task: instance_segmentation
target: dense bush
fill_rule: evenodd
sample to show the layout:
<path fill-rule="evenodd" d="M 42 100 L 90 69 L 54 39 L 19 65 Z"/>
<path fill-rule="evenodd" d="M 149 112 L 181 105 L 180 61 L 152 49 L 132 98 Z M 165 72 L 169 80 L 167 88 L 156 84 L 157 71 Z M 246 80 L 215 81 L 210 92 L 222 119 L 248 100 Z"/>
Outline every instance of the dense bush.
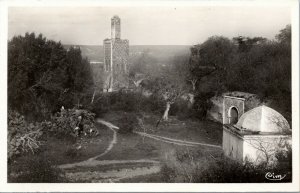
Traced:
<path fill-rule="evenodd" d="M 119 130 L 118 131 L 119 133 L 124 134 L 132 133 L 132 132 L 138 125 L 138 120 L 135 114 L 131 113 L 126 113 L 122 115 L 122 116 L 118 121 Z"/>
<path fill-rule="evenodd" d="M 67 182 L 62 171 L 54 166 L 48 158 L 42 155 L 36 155 L 28 157 L 27 157 L 17 171 L 9 172 L 8 181 L 14 183 L 58 183 Z M 11 168 L 11 166 L 8 167 Z"/>
<path fill-rule="evenodd" d="M 284 155 L 281 153 L 277 152 L 278 162 L 279 163 L 268 166 L 268 167 L 263 163 L 256 165 L 249 161 L 242 163 L 233 160 L 220 153 L 210 151 L 200 150 L 198 151 L 183 151 L 177 152 L 167 160 L 162 168 L 161 175 L 163 181 L 168 182 L 183 182 L 206 183 L 240 183 L 263 182 L 273 182 L 265 178 L 266 173 L 269 172 L 277 174 L 286 175 L 286 177 L 281 182 L 291 182 L 291 152 L 289 151 Z"/>
<path fill-rule="evenodd" d="M 122 110 L 126 112 L 131 112 L 140 110 L 140 103 L 142 99 L 142 97 L 140 94 L 132 92 L 128 92 L 118 91 L 120 92 L 115 92 L 110 94 L 110 103 L 112 106 L 110 107 L 114 110 Z"/>
<path fill-rule="evenodd" d="M 246 162 L 243 164 L 225 157 L 220 158 L 215 160 L 211 160 L 211 161 L 206 168 L 197 168 L 193 176 L 193 182 L 200 183 L 240 183 L 245 182 L 243 183 L 260 182 L 267 182 L 267 179 L 265 179 L 265 175 L 267 171 L 265 167 L 253 165 L 251 162 Z"/>
<path fill-rule="evenodd" d="M 157 113 L 162 114 L 163 113 L 165 109 L 165 105 L 164 101 L 160 100 L 160 98 L 154 95 L 151 95 L 151 96 L 143 98 L 141 106 L 143 111 L 148 112 Z"/>
<path fill-rule="evenodd" d="M 97 117 L 100 117 L 106 113 L 110 110 L 109 97 L 109 95 L 105 93 L 103 93 L 95 96 L 96 99 L 93 104 L 90 104 L 85 107 L 91 111 L 91 112 L 95 113 L 96 118 Z"/>
<path fill-rule="evenodd" d="M 96 128 L 94 124 L 95 122 L 95 114 L 83 109 L 61 109 L 61 111 L 56 113 L 55 115 L 51 117 L 51 121 L 52 125 L 49 129 L 50 132 L 57 136 L 69 135 L 73 135 L 74 133 L 74 129 L 78 126 L 79 122 L 78 121 L 78 117 L 81 116 L 82 120 L 80 124 L 82 125 L 82 131 L 80 132 L 90 134 L 91 132 L 96 130 Z"/>
<path fill-rule="evenodd" d="M 207 112 L 212 106 L 212 103 L 210 99 L 214 96 L 214 92 L 198 92 L 195 96 L 195 101 L 193 105 L 193 108 L 195 117 L 196 117 L 202 120 L 202 119 L 206 118 Z"/>
<path fill-rule="evenodd" d="M 68 147 L 64 153 L 66 156 L 72 159 L 76 158 L 80 156 L 81 156 L 81 152 L 76 149 L 77 148 L 72 147 Z"/>
<path fill-rule="evenodd" d="M 34 121 L 41 121 L 50 117 L 50 115 L 63 105 L 67 108 L 72 108 L 80 99 L 80 94 L 86 92 L 93 85 L 91 71 L 88 60 L 82 58 L 80 48 L 70 47 L 67 51 L 60 42 L 45 39 L 41 34 L 37 36 L 33 33 L 26 33 L 25 36 L 14 36 L 8 43 L 8 103 L 9 107 L 27 116 L 25 117 Z"/>
<path fill-rule="evenodd" d="M 23 116 L 18 113 L 14 111 L 8 110 L 8 141 L 7 139 L 8 146 L 8 158 L 11 159 L 26 152 L 32 152 L 33 154 L 39 150 L 42 143 L 41 137 L 42 139 L 43 134 L 48 135 L 53 135 L 59 138 L 72 137 L 70 136 L 76 137 L 74 129 L 78 126 L 78 116 L 82 116 L 82 132 L 91 135 L 95 135 L 97 130 L 94 124 L 94 120 L 95 114 L 92 113 L 86 110 L 66 109 L 61 109 L 61 111 L 52 116 L 50 121 L 36 122 L 32 123 L 28 123 Z"/>
<path fill-rule="evenodd" d="M 22 115 L 14 111 L 9 110 L 8 113 L 8 136 L 7 140 L 8 146 L 8 158 L 9 160 L 25 152 L 29 152 L 35 153 L 40 147 L 41 143 L 40 139 L 43 133 L 43 129 L 48 126 L 47 125 L 46 121 L 44 124 L 38 123 L 33 124 L 33 123 L 29 124 Z"/>
<path fill-rule="evenodd" d="M 163 101 L 162 101 L 157 97 L 153 95 L 147 97 L 137 92 L 133 92 L 117 91 L 119 92 L 105 93 L 95 97 L 97 100 L 92 104 L 87 107 L 89 110 L 96 114 L 96 116 L 101 116 L 104 114 L 109 111 L 122 111 L 130 113 L 133 112 L 139 112 L 143 111 L 144 112 L 161 113 L 164 111 L 165 105 Z"/>
<path fill-rule="evenodd" d="M 271 106 L 285 116 L 291 122 L 291 26 L 287 25 L 284 29 L 280 31 L 275 40 L 267 40 L 266 38 L 258 37 L 251 38 L 249 37 L 236 37 L 231 40 L 225 37 L 215 36 L 209 38 L 201 44 L 196 45 L 191 48 L 191 55 L 189 65 L 189 71 L 191 77 L 198 80 L 197 84 L 196 91 L 205 93 L 210 92 L 214 92 L 218 94 L 229 91 L 239 91 L 257 94 L 263 101 L 271 101 Z M 205 107 L 208 103 L 201 99 L 200 106 L 204 106 L 200 111 L 201 116 L 205 115 Z M 213 71 L 208 73 L 206 70 L 209 66 Z"/>
<path fill-rule="evenodd" d="M 177 117 L 179 120 L 183 120 L 188 118 L 192 118 L 196 116 L 195 113 L 194 108 L 193 110 L 192 106 L 189 106 L 189 102 L 181 99 L 182 100 L 178 100 L 173 104 L 172 105 L 170 109 L 170 115 L 177 116 Z"/>

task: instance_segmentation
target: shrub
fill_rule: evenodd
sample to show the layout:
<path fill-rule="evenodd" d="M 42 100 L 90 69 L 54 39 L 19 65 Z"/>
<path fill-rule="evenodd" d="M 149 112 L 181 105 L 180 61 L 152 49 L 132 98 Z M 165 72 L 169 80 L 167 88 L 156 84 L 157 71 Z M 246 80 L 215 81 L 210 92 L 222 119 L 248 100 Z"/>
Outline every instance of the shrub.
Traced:
<path fill-rule="evenodd" d="M 194 109 L 195 116 L 201 120 L 205 119 L 207 114 L 207 111 L 212 107 L 212 103 L 210 99 L 211 98 L 215 95 L 214 94 L 213 92 L 203 92 L 205 93 L 200 92 L 196 94 L 195 98 L 195 102 L 193 106 L 193 111 Z"/>
<path fill-rule="evenodd" d="M 181 99 L 182 100 L 179 100 L 175 103 L 171 105 L 170 111 L 170 115 L 177 116 L 177 117 L 179 120 L 183 120 L 187 118 L 191 118 L 194 117 L 194 110 L 188 106 L 188 102 Z"/>
<path fill-rule="evenodd" d="M 90 130 L 95 131 L 96 129 L 94 124 L 94 120 L 95 114 L 92 113 L 86 110 L 66 109 L 61 109 L 61 111 L 52 116 L 50 121 L 37 122 L 31 123 L 26 122 L 25 117 L 14 111 L 8 110 L 8 141 L 7 139 L 8 146 L 8 160 L 27 152 L 32 152 L 33 154 L 39 150 L 42 143 L 41 139 L 43 134 L 50 134 L 62 139 L 67 139 L 71 136 L 75 137 L 74 132 L 74 128 L 77 127 L 78 119 L 79 114 L 83 117 L 82 123 L 83 131 L 91 135 Z"/>
<path fill-rule="evenodd" d="M 14 175 L 9 175 L 8 181 L 14 183 L 51 183 L 66 182 L 63 172 L 59 169 L 53 166 L 52 166 L 51 162 L 47 157 L 43 156 L 28 156 L 24 162 L 23 162 L 19 172 L 18 172 Z"/>
<path fill-rule="evenodd" d="M 237 183 L 262 182 L 266 182 L 265 176 L 266 172 L 265 168 L 260 166 L 255 166 L 250 162 L 246 162 L 243 164 L 225 157 L 221 157 L 215 160 L 211 160 L 208 164 L 208 167 L 204 168 L 200 168 L 200 167 L 196 169 L 193 175 L 193 182 L 200 183 L 198 182 L 205 183 Z"/>
<path fill-rule="evenodd" d="M 119 92 L 117 98 L 117 100 L 113 107 L 113 109 L 118 110 L 122 110 L 126 112 L 130 112 L 134 111 L 139 110 L 138 101 L 136 95 L 132 93 L 125 93 Z"/>
<path fill-rule="evenodd" d="M 111 110 L 118 111 L 122 111 L 130 113 L 131 112 L 141 112 L 139 111 L 158 113 L 162 113 L 164 110 L 165 105 L 163 101 L 156 96 L 152 95 L 148 97 L 136 92 L 126 92 L 121 90 L 117 92 L 107 93 L 106 93 L 101 96 L 97 96 L 94 98 L 100 98 L 94 102 L 94 103 L 87 106 L 87 108 L 98 116 L 102 116 L 105 113 Z"/>
<path fill-rule="evenodd" d="M 138 125 L 138 120 L 135 114 L 130 113 L 126 113 L 121 117 L 122 118 L 118 120 L 119 124 L 119 128 L 118 132 L 122 134 L 125 134 L 132 133 L 132 132 Z"/>
<path fill-rule="evenodd" d="M 161 180 L 164 182 L 175 182 L 176 174 L 176 172 L 174 168 L 170 167 L 169 168 L 166 164 L 162 166 L 161 169 L 160 173 L 161 175 Z"/>
<path fill-rule="evenodd" d="M 57 136 L 74 135 L 74 130 L 78 125 L 78 116 L 82 116 L 82 122 L 81 122 L 84 132 L 89 133 L 89 129 L 95 130 L 96 128 L 94 124 L 95 120 L 94 121 L 95 115 L 95 114 L 90 112 L 90 111 L 82 109 L 78 110 L 79 109 L 61 109 L 61 111 L 52 116 L 51 121 L 52 124 L 49 130 L 52 133 Z"/>
<path fill-rule="evenodd" d="M 47 39 L 41 34 L 37 35 L 34 33 L 26 33 L 25 36 L 13 36 L 8 42 L 8 103 L 9 107 L 15 109 L 35 121 L 41 121 L 49 118 L 52 112 L 58 108 L 63 104 L 67 107 L 69 105 L 73 105 L 75 100 L 79 99 L 78 95 L 84 94 L 90 89 L 93 84 L 92 72 L 88 60 L 82 57 L 80 48 L 76 48 L 72 45 L 67 49 L 59 42 Z"/>
<path fill-rule="evenodd" d="M 142 110 L 146 112 L 158 113 L 161 114 L 163 113 L 165 109 L 165 105 L 164 101 L 161 100 L 158 96 L 152 95 L 148 97 L 143 97 L 143 99 L 141 103 L 141 105 L 143 108 Z"/>
<path fill-rule="evenodd" d="M 80 156 L 81 155 L 81 151 L 80 153 L 76 148 L 70 147 L 68 148 L 67 148 L 64 154 L 68 157 L 71 158 L 75 158 Z"/>
<path fill-rule="evenodd" d="M 96 114 L 95 115 L 95 116 L 100 117 L 104 114 L 108 112 L 110 108 L 109 100 L 109 96 L 106 94 L 101 94 L 103 95 L 99 95 L 95 96 L 96 102 L 95 100 L 93 104 L 89 104 L 87 107 L 87 109 Z"/>
<path fill-rule="evenodd" d="M 8 113 L 8 136 L 7 140 L 8 146 L 8 158 L 9 160 L 14 158 L 19 155 L 26 152 L 30 152 L 34 153 L 37 152 L 40 147 L 41 143 L 40 139 L 43 133 L 43 128 L 47 126 L 47 121 L 43 124 L 37 123 L 33 124 L 33 123 L 29 124 L 22 115 L 14 111 L 9 110 Z"/>
<path fill-rule="evenodd" d="M 252 162 L 246 161 L 242 163 L 235 161 L 217 152 L 201 150 L 197 151 L 190 151 L 186 150 L 173 153 L 166 161 L 161 172 L 162 180 L 166 182 L 183 182 L 206 183 L 240 183 L 263 182 L 273 182 L 265 178 L 266 172 L 271 172 L 277 174 L 286 174 L 286 177 L 281 182 L 291 182 L 291 167 L 287 166 L 286 163 L 291 163 L 291 157 L 287 156 L 289 152 L 283 157 L 281 153 L 277 153 L 278 164 L 269 167 L 265 167 L 265 164 L 255 165 Z"/>

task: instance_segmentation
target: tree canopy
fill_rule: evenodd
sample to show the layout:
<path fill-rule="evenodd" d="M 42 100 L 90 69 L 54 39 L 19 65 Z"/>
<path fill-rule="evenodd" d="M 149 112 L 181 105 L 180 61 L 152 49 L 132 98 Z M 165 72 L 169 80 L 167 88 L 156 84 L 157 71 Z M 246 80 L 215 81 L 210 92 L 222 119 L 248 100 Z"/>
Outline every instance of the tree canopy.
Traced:
<path fill-rule="evenodd" d="M 199 86 L 195 92 L 199 92 L 206 93 L 211 92 L 218 94 L 228 91 L 240 91 L 252 93 L 259 95 L 262 100 L 271 101 L 271 105 L 289 119 L 291 112 L 291 26 L 288 25 L 278 33 L 275 40 L 271 40 L 261 37 L 255 37 L 251 38 L 242 36 L 236 37 L 231 40 L 225 37 L 213 36 L 203 43 L 196 45 L 191 48 L 191 54 L 189 66 L 190 75 L 200 80 Z M 212 67 L 210 72 L 204 67 Z"/>
<path fill-rule="evenodd" d="M 26 33 L 25 36 L 14 36 L 8 43 L 8 103 L 9 107 L 17 110 L 22 113 L 30 114 L 31 113 L 35 116 L 42 115 L 47 116 L 61 105 L 72 106 L 73 100 L 71 93 L 81 93 L 88 89 L 93 83 L 91 72 L 88 60 L 82 58 L 80 48 L 74 48 L 72 47 L 68 50 L 64 49 L 61 43 L 50 40 L 48 40 L 40 34 L 37 36 L 33 33 Z"/>

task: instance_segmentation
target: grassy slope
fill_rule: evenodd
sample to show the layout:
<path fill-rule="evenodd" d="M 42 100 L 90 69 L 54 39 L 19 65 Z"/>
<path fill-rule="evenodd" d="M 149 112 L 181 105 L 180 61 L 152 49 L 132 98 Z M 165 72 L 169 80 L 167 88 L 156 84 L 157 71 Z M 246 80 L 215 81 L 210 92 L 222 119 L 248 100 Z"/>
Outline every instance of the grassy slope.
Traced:
<path fill-rule="evenodd" d="M 45 142 L 45 151 L 37 156 L 41 156 L 50 161 L 55 165 L 78 162 L 86 160 L 91 157 L 98 155 L 104 152 L 112 138 L 112 131 L 102 125 L 98 124 L 97 125 L 100 135 L 92 138 L 84 138 L 74 143 L 74 140 L 66 139 L 59 139 L 52 137 L 48 138 Z M 169 144 L 151 139 L 142 137 L 136 134 L 117 134 L 118 141 L 110 152 L 99 159 L 100 160 L 131 160 L 148 159 L 157 160 L 163 163 L 167 161 L 168 157 L 172 157 L 176 152 L 190 150 L 195 151 L 200 149 L 205 150 L 207 148 L 197 147 L 186 147 Z M 219 124 L 211 122 L 203 122 L 191 120 L 180 121 L 172 117 L 169 123 L 161 123 L 157 130 L 154 126 L 159 117 L 155 115 L 147 115 L 148 118 L 144 118 L 144 125 L 148 128 L 146 132 L 177 139 L 186 140 L 197 142 L 208 143 L 220 145 L 222 140 L 221 126 Z M 128 179 L 124 179 L 120 182 L 160 182 L 159 174 L 151 174 L 153 175 L 142 176 L 138 178 Z M 121 124 L 118 121 L 122 114 L 122 112 L 109 112 L 102 118 L 118 126 Z M 125 168 L 134 168 L 140 166 L 137 164 L 126 164 L 128 165 L 116 166 L 115 165 L 95 168 L 90 168 L 90 170 L 97 170 L 104 171 L 112 169 Z M 19 158 L 15 164 L 13 164 L 12 171 L 22 170 L 22 165 L 31 155 L 29 152 L 27 155 Z M 75 149 L 81 145 L 81 149 L 77 150 Z"/>
<path fill-rule="evenodd" d="M 215 153 L 220 153 L 220 150 L 202 147 L 188 147 L 175 145 L 162 142 L 147 138 L 143 138 L 135 134 L 130 134 L 124 135 L 118 134 L 118 142 L 108 154 L 100 158 L 101 160 L 116 159 L 125 159 L 129 160 L 136 159 L 155 159 L 160 161 L 161 163 L 168 162 L 170 157 L 174 157 L 177 152 L 194 151 L 199 151 L 199 150 L 208 156 Z M 221 145 L 222 141 L 222 128 L 220 124 L 208 121 L 199 121 L 193 120 L 179 121 L 173 116 L 168 123 L 161 123 L 157 130 L 155 127 L 156 121 L 159 117 L 155 115 L 148 115 L 144 122 L 145 126 L 147 129 L 146 133 L 151 133 L 176 139 L 187 140 L 197 142 Z M 150 174 L 152 175 L 141 176 L 130 179 L 124 179 L 120 182 L 162 182 L 161 175 L 159 174 Z M 121 123 L 117 120 L 122 116 L 122 112 L 109 112 L 102 118 L 120 127 Z"/>

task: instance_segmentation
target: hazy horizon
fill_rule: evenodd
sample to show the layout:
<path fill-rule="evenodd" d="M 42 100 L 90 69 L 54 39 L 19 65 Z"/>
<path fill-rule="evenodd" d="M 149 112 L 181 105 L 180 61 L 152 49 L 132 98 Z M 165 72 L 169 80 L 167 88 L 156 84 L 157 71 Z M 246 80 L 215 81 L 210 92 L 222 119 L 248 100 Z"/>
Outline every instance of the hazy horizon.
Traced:
<path fill-rule="evenodd" d="M 164 45 L 160 44 L 155 44 L 151 45 L 141 44 L 137 45 L 139 44 L 130 44 L 130 46 L 194 46 L 192 45 L 170 45 L 162 44 Z M 103 46 L 103 44 L 99 45 L 101 44 L 97 45 L 81 44 L 66 44 L 62 43 L 62 45 L 71 46 Z"/>
<path fill-rule="evenodd" d="M 110 20 L 113 15 L 118 15 L 121 19 L 121 38 L 129 40 L 130 45 L 193 45 L 204 42 L 208 37 L 216 35 L 231 38 L 239 35 L 252 37 L 259 36 L 273 39 L 286 25 L 291 23 L 290 7 L 279 6 L 229 6 L 225 7 L 217 6 L 174 7 L 170 6 L 166 7 L 10 7 L 8 13 L 8 38 L 10 39 L 16 35 L 23 35 L 28 32 L 42 33 L 45 37 L 56 41 L 60 41 L 64 44 L 79 45 L 102 45 L 104 38 L 110 38 Z"/>

